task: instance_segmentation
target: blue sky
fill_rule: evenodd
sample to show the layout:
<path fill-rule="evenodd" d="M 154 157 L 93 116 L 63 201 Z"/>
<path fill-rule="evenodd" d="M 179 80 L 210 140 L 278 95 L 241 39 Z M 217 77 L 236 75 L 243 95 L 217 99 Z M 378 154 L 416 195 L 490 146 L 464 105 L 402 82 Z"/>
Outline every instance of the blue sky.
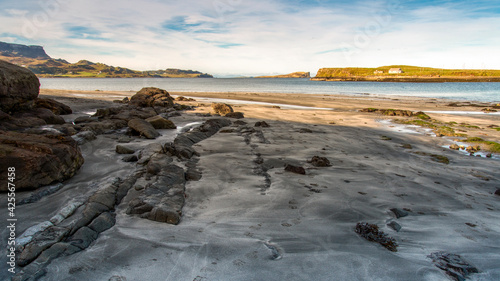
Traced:
<path fill-rule="evenodd" d="M 231 75 L 281 74 L 297 71 L 309 71 L 314 75 L 320 67 L 370 67 L 398 64 L 451 68 L 481 68 L 500 69 L 500 1 L 414 1 L 392 0 L 383 1 L 275 0 L 193 0 L 175 1 L 145 0 L 141 1 L 123 0 L 8 0 L 0 0 L 0 41 L 44 46 L 49 55 L 73 62 L 83 59 L 141 70 L 169 68 L 195 69 L 220 76 Z"/>

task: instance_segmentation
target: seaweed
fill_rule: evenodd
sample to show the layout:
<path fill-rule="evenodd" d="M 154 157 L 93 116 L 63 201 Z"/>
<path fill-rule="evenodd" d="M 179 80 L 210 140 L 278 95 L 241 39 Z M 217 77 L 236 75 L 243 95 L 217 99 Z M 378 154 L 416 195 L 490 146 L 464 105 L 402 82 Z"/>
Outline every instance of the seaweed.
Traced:
<path fill-rule="evenodd" d="M 365 222 L 361 222 L 356 224 L 355 232 L 368 241 L 377 242 L 389 250 L 397 253 L 397 248 L 398 246 L 397 242 L 394 238 L 390 237 L 378 228 L 377 224 L 370 224 Z"/>

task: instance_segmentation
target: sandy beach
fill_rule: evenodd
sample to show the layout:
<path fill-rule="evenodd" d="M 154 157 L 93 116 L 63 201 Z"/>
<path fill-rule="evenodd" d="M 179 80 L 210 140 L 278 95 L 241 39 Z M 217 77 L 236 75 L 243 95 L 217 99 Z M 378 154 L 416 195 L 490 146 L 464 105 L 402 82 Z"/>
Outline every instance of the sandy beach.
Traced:
<path fill-rule="evenodd" d="M 447 148 L 458 141 L 457 137 L 437 136 L 431 129 L 399 124 L 394 120 L 406 118 L 360 111 L 365 108 L 396 109 L 424 112 L 433 119 L 445 123 L 456 122 L 455 132 L 500 143 L 500 114 L 485 113 L 481 110 L 494 104 L 478 104 L 428 98 L 245 93 L 186 93 L 170 92 L 174 96 L 192 97 L 196 101 L 176 102 L 197 107 L 169 119 L 179 127 L 175 132 L 159 131 L 164 135 L 155 140 L 135 140 L 130 142 L 143 150 L 146 143 L 166 144 L 185 129 L 205 121 L 214 101 L 230 103 L 235 111 L 244 113 L 245 119 L 231 119 L 233 124 L 193 146 L 197 153 L 195 166 L 201 173 L 201 180 L 187 181 L 181 222 L 177 225 L 155 222 L 126 214 L 126 207 L 135 196 L 132 189 L 116 209 L 116 224 L 104 232 L 85 250 L 50 262 L 41 280 L 343 280 L 447 280 L 445 272 L 436 267 L 429 256 L 437 251 L 459 255 L 480 271 L 470 275 L 470 280 L 499 280 L 500 197 L 494 194 L 500 187 L 500 156 L 494 152 L 491 158 L 472 156 L 465 152 Z M 20 233 L 33 225 L 48 220 L 74 198 L 88 198 L 97 189 L 117 177 L 125 177 L 134 171 L 136 164 L 121 162 L 121 156 L 114 152 L 119 137 L 116 133 L 101 136 L 81 147 L 86 161 L 77 175 L 66 182 L 61 190 L 38 201 L 18 208 Z M 101 108 L 121 105 L 113 102 L 136 94 L 131 92 L 90 92 L 41 89 L 40 96 L 52 98 L 73 107 L 74 114 L 65 116 L 66 122 Z M 396 253 L 361 237 L 354 230 L 359 221 L 376 225 L 399 244 Z M 331 164 L 320 168 L 310 162 L 314 156 L 325 157 Z M 304 168 L 305 175 L 286 171 L 286 164 Z M 19 195 L 19 199 L 30 197 L 30 191 Z M 173 163 L 182 166 L 187 164 L 175 158 Z M 269 126 L 255 126 L 264 120 Z M 401 217 L 394 209 L 406 214 Z"/>

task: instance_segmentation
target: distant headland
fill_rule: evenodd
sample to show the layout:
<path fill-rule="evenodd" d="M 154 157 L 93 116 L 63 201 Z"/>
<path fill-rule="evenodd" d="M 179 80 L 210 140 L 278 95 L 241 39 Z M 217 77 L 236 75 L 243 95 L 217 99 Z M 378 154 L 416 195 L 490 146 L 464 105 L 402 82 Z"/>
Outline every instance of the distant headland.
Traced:
<path fill-rule="evenodd" d="M 45 51 L 42 46 L 29 46 L 25 45 L 0 42 L 0 59 L 8 62 L 28 68 L 39 77 L 56 77 L 79 78 L 83 77 L 112 78 L 131 78 L 140 77 L 163 78 L 214 78 L 209 74 L 191 70 L 185 70 L 170 68 L 162 70 L 139 71 L 121 67 L 110 66 L 102 63 L 96 63 L 86 60 L 81 60 L 76 63 L 70 63 L 63 59 L 55 59 L 49 56 Z"/>
<path fill-rule="evenodd" d="M 293 72 L 293 73 L 281 75 L 267 76 L 259 76 L 253 78 L 310 78 L 310 72 Z"/>
<path fill-rule="evenodd" d="M 500 70 L 459 69 L 442 69 L 425 67 L 402 65 L 393 65 L 391 66 L 385 66 L 374 68 L 356 68 L 352 67 L 346 68 L 323 68 L 319 69 L 316 76 L 310 79 L 317 81 L 365 81 L 388 82 L 500 82 Z"/>

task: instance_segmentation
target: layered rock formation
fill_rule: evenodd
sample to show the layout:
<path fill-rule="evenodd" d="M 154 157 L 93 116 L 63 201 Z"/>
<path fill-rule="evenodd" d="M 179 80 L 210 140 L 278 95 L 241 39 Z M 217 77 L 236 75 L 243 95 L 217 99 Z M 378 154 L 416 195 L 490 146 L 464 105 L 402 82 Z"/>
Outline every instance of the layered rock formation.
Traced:
<path fill-rule="evenodd" d="M 81 166 L 84 161 L 76 141 L 69 137 L 70 130 L 64 126 L 65 120 L 57 114 L 64 114 L 71 113 L 71 109 L 63 104 L 47 99 L 37 99 L 40 85 L 37 77 L 29 70 L 0 60 L 0 159 L 0 169 L 6 171 L 10 166 L 16 169 L 16 190 L 32 189 L 55 182 L 64 180 L 73 176 Z M 59 124 L 62 131 L 39 128 L 48 124 Z M 3 173 L 0 176 L 0 182 L 6 180 L 7 175 Z M 7 186 L 1 186 L 0 191 L 7 191 Z"/>

